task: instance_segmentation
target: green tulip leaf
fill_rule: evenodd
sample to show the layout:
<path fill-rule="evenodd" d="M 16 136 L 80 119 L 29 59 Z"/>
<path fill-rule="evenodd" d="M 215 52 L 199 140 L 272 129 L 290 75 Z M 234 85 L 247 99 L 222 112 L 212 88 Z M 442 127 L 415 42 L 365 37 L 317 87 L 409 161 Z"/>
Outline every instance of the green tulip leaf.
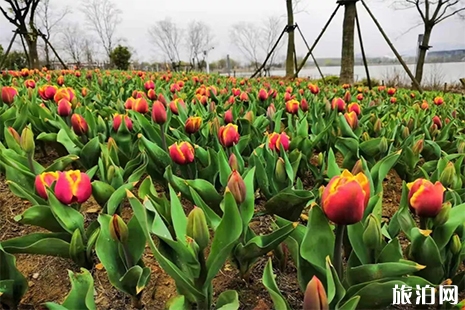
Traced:
<path fill-rule="evenodd" d="M 232 290 L 227 290 L 220 294 L 217 301 L 216 305 L 216 309 L 219 310 L 235 310 L 239 309 L 240 306 L 238 293 L 236 291 Z"/>
<path fill-rule="evenodd" d="M 262 279 L 263 284 L 268 291 L 271 297 L 275 309 L 283 309 L 292 310 L 288 303 L 286 299 L 281 293 L 276 283 L 275 278 L 276 276 L 273 274 L 272 263 L 271 259 L 269 259 L 265 267 Z"/>

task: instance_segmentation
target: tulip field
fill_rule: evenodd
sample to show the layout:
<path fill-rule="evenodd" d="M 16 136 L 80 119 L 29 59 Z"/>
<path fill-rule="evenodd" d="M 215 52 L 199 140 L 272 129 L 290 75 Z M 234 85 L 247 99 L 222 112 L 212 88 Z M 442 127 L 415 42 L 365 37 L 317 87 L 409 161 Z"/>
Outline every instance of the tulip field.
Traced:
<path fill-rule="evenodd" d="M 336 309 L 340 310 L 426 307 L 415 303 L 420 291 L 429 290 L 433 299 L 429 309 L 463 309 L 465 300 L 465 167 L 465 96 L 461 94 L 416 91 L 380 86 L 370 89 L 361 85 L 330 85 L 301 78 L 292 80 L 269 78 L 246 79 L 193 73 L 82 70 L 24 70 L 3 72 L 0 82 L 0 309 L 225 309 Z M 409 302 L 396 300 L 395 289 L 411 289 Z M 444 284 L 456 288 L 457 299 L 442 294 Z"/>

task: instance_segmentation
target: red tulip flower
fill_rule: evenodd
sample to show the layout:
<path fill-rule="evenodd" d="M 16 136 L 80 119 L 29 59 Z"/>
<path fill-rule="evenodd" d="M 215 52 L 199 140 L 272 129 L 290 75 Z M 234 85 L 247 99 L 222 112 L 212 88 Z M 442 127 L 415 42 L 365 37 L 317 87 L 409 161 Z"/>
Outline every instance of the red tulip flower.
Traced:
<path fill-rule="evenodd" d="M 444 99 L 441 97 L 438 96 L 434 98 L 434 101 L 433 99 L 434 104 L 438 106 L 443 104 L 444 103 Z"/>
<path fill-rule="evenodd" d="M 140 113 L 143 114 L 147 113 L 149 109 L 148 103 L 145 98 L 141 97 L 141 98 L 136 99 L 132 107 L 132 110 Z"/>
<path fill-rule="evenodd" d="M 359 116 L 361 112 L 361 109 L 359 104 L 354 102 L 354 103 L 349 104 L 348 106 L 348 110 L 349 114 L 350 112 L 354 112 Z"/>
<path fill-rule="evenodd" d="M 297 114 L 299 110 L 299 106 L 300 104 L 298 100 L 293 99 L 288 101 L 287 101 L 285 105 L 286 109 L 287 112 L 291 114 Z"/>
<path fill-rule="evenodd" d="M 165 123 L 167 119 L 167 114 L 165 106 L 159 101 L 158 100 L 154 102 L 152 108 L 152 120 L 156 123 L 161 125 Z"/>
<path fill-rule="evenodd" d="M 31 79 L 29 79 L 25 81 L 24 84 L 26 88 L 34 89 L 36 85 L 35 81 Z"/>
<path fill-rule="evenodd" d="M 268 94 L 265 89 L 261 88 L 263 89 L 260 89 L 258 95 L 258 99 L 261 101 L 266 101 L 268 98 Z"/>
<path fill-rule="evenodd" d="M 169 154 L 172 160 L 176 163 L 180 165 L 185 165 L 193 162 L 195 158 L 195 153 L 194 149 L 190 143 L 186 142 L 181 142 L 180 144 L 176 143 L 170 146 L 169 149 Z"/>
<path fill-rule="evenodd" d="M 278 153 L 282 144 L 284 150 L 287 151 L 289 147 L 290 141 L 289 137 L 286 133 L 282 132 L 281 134 L 274 132 L 268 136 L 268 145 L 271 150 L 278 151 Z"/>
<path fill-rule="evenodd" d="M 3 86 L 1 90 L 1 98 L 3 102 L 4 103 L 9 105 L 13 103 L 14 102 L 14 98 L 18 95 L 18 90 L 17 92 L 16 88 L 7 86 Z"/>
<path fill-rule="evenodd" d="M 58 200 L 64 204 L 83 203 L 88 200 L 92 193 L 92 188 L 90 179 L 88 175 L 78 170 L 71 170 L 73 171 L 60 172 L 55 186 L 55 194 Z"/>
<path fill-rule="evenodd" d="M 127 115 L 116 114 L 113 119 L 113 128 L 116 133 L 119 129 L 124 118 L 124 121 L 128 130 L 131 131 L 133 128 L 133 124 L 129 116 Z"/>
<path fill-rule="evenodd" d="M 144 84 L 144 86 L 147 92 L 148 91 L 151 89 L 153 90 L 155 88 L 155 84 L 151 79 L 150 81 L 146 81 Z"/>
<path fill-rule="evenodd" d="M 52 100 L 54 97 L 56 93 L 58 88 L 55 86 L 48 85 L 44 85 L 44 86 L 39 87 L 38 92 L 40 96 L 43 100 Z"/>
<path fill-rule="evenodd" d="M 51 188 L 52 184 L 57 181 L 59 174 L 58 172 L 44 172 L 39 175 L 36 176 L 35 181 L 35 187 L 36 191 L 39 195 L 41 197 L 46 200 L 48 197 L 46 190 L 46 187 Z"/>
<path fill-rule="evenodd" d="M 77 135 L 81 136 L 82 135 L 86 135 L 88 131 L 88 125 L 85 119 L 81 115 L 77 114 L 73 114 L 71 118 L 71 123 L 73 130 L 76 134 Z"/>
<path fill-rule="evenodd" d="M 345 105 L 346 105 L 345 101 L 341 98 L 340 97 L 336 97 L 335 99 L 334 97 L 331 103 L 331 106 L 333 110 L 336 109 L 340 112 L 343 112 L 345 109 Z"/>
<path fill-rule="evenodd" d="M 238 143 L 240 136 L 238 130 L 238 126 L 230 123 L 225 126 L 221 126 L 219 130 L 219 140 L 221 144 L 225 147 L 230 147 Z"/>
<path fill-rule="evenodd" d="M 416 181 L 407 184 L 408 190 L 409 188 L 408 201 L 410 210 L 416 214 L 421 217 L 429 217 L 427 218 L 435 217 L 440 211 L 442 207 L 443 199 L 445 188 L 440 182 L 433 183 L 428 180 L 424 179 L 417 179 Z"/>
<path fill-rule="evenodd" d="M 361 221 L 370 196 L 370 185 L 366 176 L 361 172 L 354 176 L 349 170 L 344 170 L 341 175 L 333 177 L 325 188 L 321 197 L 322 209 L 328 219 L 338 225 L 350 225 Z"/>
<path fill-rule="evenodd" d="M 70 115 L 72 111 L 72 105 L 67 99 L 63 98 L 58 103 L 57 107 L 57 111 L 58 115 L 63 116 L 61 117 L 66 117 Z"/>
<path fill-rule="evenodd" d="M 186 133 L 190 134 L 194 134 L 195 133 L 199 130 L 202 123 L 202 118 L 200 117 L 194 117 L 192 116 L 188 118 L 185 124 L 185 129 Z"/>

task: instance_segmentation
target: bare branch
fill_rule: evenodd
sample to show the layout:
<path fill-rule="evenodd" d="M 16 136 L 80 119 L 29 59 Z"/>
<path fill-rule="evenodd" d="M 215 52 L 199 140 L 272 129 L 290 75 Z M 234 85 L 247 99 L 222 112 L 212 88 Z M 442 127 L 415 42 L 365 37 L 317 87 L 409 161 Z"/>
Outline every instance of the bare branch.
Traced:
<path fill-rule="evenodd" d="M 233 43 L 241 52 L 246 59 L 257 67 L 258 67 L 259 59 L 258 55 L 261 41 L 260 32 L 256 30 L 258 27 L 252 23 L 236 23 L 230 31 L 230 38 Z"/>
<path fill-rule="evenodd" d="M 191 21 L 188 26 L 186 38 L 186 43 L 189 54 L 189 61 L 195 60 L 199 65 L 199 54 L 206 51 L 212 47 L 212 42 L 213 37 L 211 29 L 208 25 L 201 21 Z"/>
<path fill-rule="evenodd" d="M 121 11 L 112 0 L 85 0 L 81 10 L 86 16 L 89 27 L 97 34 L 108 57 L 109 57 L 117 40 L 115 37 L 116 33 L 116 29 L 121 20 Z"/>
<path fill-rule="evenodd" d="M 284 27 L 283 21 L 280 17 L 274 16 L 270 16 L 265 22 L 262 28 L 262 36 L 263 38 L 261 46 L 267 56 L 271 51 L 279 37 Z M 272 67 L 275 59 L 286 40 L 281 40 L 278 44 L 276 48 L 271 55 L 267 64 L 268 69 Z"/>
<path fill-rule="evenodd" d="M 460 12 L 465 11 L 465 7 L 458 9 L 451 13 L 439 19 L 434 23 L 437 24 L 448 18 L 453 16 L 459 13 Z"/>
<path fill-rule="evenodd" d="M 168 18 L 157 22 L 150 28 L 149 27 L 148 33 L 151 38 L 152 42 L 161 52 L 167 56 L 171 63 L 176 63 L 180 62 L 180 58 L 179 49 L 181 44 L 182 38 L 182 31 L 174 22 Z"/>

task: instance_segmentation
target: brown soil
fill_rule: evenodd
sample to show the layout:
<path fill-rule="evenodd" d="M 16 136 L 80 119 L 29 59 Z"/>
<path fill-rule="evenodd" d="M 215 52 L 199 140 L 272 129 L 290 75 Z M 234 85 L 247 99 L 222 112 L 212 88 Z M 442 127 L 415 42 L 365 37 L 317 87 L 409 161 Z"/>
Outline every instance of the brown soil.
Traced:
<path fill-rule="evenodd" d="M 71 260 L 55 257 L 20 254 L 17 256 L 17 267 L 29 281 L 29 288 L 22 301 L 19 309 L 43 309 L 41 305 L 45 302 L 54 302 L 61 303 L 69 292 L 70 286 L 68 275 L 68 270 L 78 273 L 79 269 Z M 272 303 L 267 291 L 261 282 L 264 267 L 268 257 L 264 257 L 258 260 L 251 273 L 248 284 L 239 278 L 237 270 L 228 262 L 213 281 L 215 300 L 221 292 L 228 290 L 237 290 L 242 309 L 272 309 Z M 0 241 L 44 230 L 38 228 L 16 223 L 13 218 L 26 210 L 31 204 L 15 196 L 9 189 L 4 176 L 0 174 Z M 143 257 L 143 261 L 152 271 L 151 280 L 145 291 L 142 299 L 146 309 L 163 309 L 166 302 L 177 294 L 174 282 L 158 265 L 148 246 Z M 104 268 L 95 268 L 89 271 L 93 274 L 95 290 L 94 295 L 98 309 L 133 309 L 130 297 L 114 288 L 109 281 Z M 284 296 L 288 297 L 290 303 L 293 308 L 301 308 L 303 297 L 298 285 L 296 275 L 296 269 L 289 257 L 289 263 L 283 272 L 275 268 L 276 280 Z M 101 208 L 92 199 L 81 207 L 87 223 L 96 219 L 97 215 Z M 270 232 L 270 216 L 262 216 L 252 223 L 252 228 L 258 233 Z M 52 152 L 46 156 L 38 154 L 36 160 L 46 167 L 59 156 Z M 123 218 L 128 218 L 132 215 L 129 205 L 125 204 L 123 208 Z M 183 199 L 182 203 L 187 214 L 193 206 L 190 202 Z M 97 267 L 102 267 L 97 264 L 99 260 L 95 257 Z"/>
<path fill-rule="evenodd" d="M 70 288 L 67 269 L 77 273 L 79 268 L 67 259 L 35 255 L 16 255 L 18 269 L 27 277 L 29 284 L 29 288 L 22 301 L 20 309 L 41 309 L 41 304 L 48 301 L 62 303 Z M 222 291 L 231 290 L 238 291 L 241 309 L 265 310 L 273 307 L 271 299 L 261 281 L 264 267 L 271 253 L 259 259 L 251 272 L 249 282 L 242 280 L 238 275 L 236 268 L 228 261 L 213 282 L 215 300 Z M 41 231 L 37 228 L 18 224 L 12 219 L 29 207 L 29 203 L 22 200 L 10 192 L 4 177 L 0 175 L 0 241 L 34 232 Z M 177 294 L 174 281 L 159 267 L 148 247 L 143 256 L 144 263 L 152 270 L 151 279 L 142 299 L 146 309 L 164 309 L 165 302 Z M 91 270 L 94 280 L 95 290 L 94 294 L 98 309 L 133 309 L 130 298 L 125 294 L 120 292 L 110 284 L 104 269 L 95 267 Z M 302 307 L 303 295 L 299 288 L 296 273 L 296 268 L 289 257 L 287 265 L 283 271 L 275 268 L 276 281 L 282 293 L 288 300 L 293 309 L 298 309 Z M 383 214 L 383 219 L 388 221 L 397 210 L 400 201 L 402 186 L 401 178 L 392 170 L 384 181 Z M 258 235 L 270 232 L 271 216 L 265 215 L 253 219 L 251 227 Z M 101 208 L 92 200 L 82 207 L 87 221 L 95 220 Z M 57 154 L 52 154 L 46 157 L 39 156 L 38 161 L 45 166 L 55 159 Z M 122 211 L 123 218 L 128 219 L 131 215 L 130 205 L 125 204 Z M 305 188 L 312 188 L 314 183 L 309 174 L 304 179 Z M 188 201 L 181 200 L 187 214 L 194 206 Z M 257 199 L 257 211 L 262 211 L 263 201 Z M 406 246 L 408 241 L 402 238 L 402 246 Z M 157 186 L 157 190 L 162 191 L 161 187 Z M 275 267 L 279 264 L 274 262 Z"/>

